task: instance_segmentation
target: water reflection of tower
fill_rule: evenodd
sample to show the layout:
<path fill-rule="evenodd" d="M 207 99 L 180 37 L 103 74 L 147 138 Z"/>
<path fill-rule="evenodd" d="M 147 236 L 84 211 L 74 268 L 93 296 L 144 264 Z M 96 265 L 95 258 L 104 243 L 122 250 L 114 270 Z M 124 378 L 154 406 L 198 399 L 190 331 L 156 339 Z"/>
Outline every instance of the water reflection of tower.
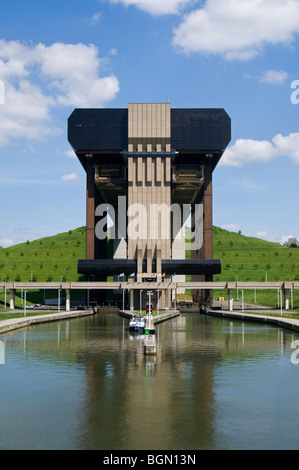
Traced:
<path fill-rule="evenodd" d="M 212 347 L 212 330 L 208 320 L 201 316 L 191 318 L 179 317 L 158 327 L 161 346 L 155 359 L 145 357 L 139 346 L 139 340 L 130 341 L 128 332 L 123 336 L 116 333 L 119 321 L 116 317 L 108 319 L 110 323 L 109 328 L 106 319 L 99 315 L 95 318 L 96 328 L 87 331 L 86 346 L 92 348 L 83 354 L 87 377 L 87 383 L 84 403 L 82 427 L 87 429 L 85 436 L 86 441 L 82 444 L 84 448 L 111 448 L 112 443 L 127 449 L 145 449 L 149 445 L 156 449 L 172 448 L 173 443 L 183 442 L 188 436 L 204 446 L 207 440 L 213 441 L 214 404 L 213 389 L 214 366 L 221 358 L 221 354 Z M 207 349 L 209 349 L 209 359 L 205 360 Z M 192 345 L 189 341 L 192 334 Z M 99 338 L 99 329 L 102 333 Z"/>

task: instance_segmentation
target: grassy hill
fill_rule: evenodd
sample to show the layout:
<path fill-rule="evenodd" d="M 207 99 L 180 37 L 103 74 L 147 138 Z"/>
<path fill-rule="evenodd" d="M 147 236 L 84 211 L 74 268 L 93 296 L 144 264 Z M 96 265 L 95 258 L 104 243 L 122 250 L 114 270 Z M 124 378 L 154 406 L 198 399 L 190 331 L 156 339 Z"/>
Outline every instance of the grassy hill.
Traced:
<path fill-rule="evenodd" d="M 76 281 L 80 279 L 77 273 L 77 259 L 85 257 L 85 237 L 86 231 L 85 226 L 77 229 L 50 237 L 44 238 L 30 242 L 23 243 L 6 248 L 0 249 L 0 280 L 15 281 L 21 281 L 25 282 L 32 281 Z"/>
<path fill-rule="evenodd" d="M 222 273 L 214 276 L 214 281 L 268 281 L 270 282 L 299 280 L 299 248 L 291 248 L 283 246 L 278 243 L 269 242 L 258 238 L 245 236 L 240 233 L 230 232 L 217 227 L 213 227 L 213 247 L 214 259 L 221 259 Z M 251 302 L 256 301 L 261 304 L 273 306 L 277 306 L 278 294 L 274 291 L 244 291 L 245 302 Z M 218 296 L 223 296 L 227 299 L 227 291 L 215 291 L 214 298 Z M 295 306 L 299 308 L 299 294 L 294 293 L 293 301 Z M 237 299 L 237 292 L 234 292 L 234 298 Z M 238 292 L 239 301 L 242 295 Z M 190 252 L 185 257 L 190 257 Z"/>
<path fill-rule="evenodd" d="M 214 276 L 214 281 L 266 281 L 286 281 L 299 280 L 299 248 L 289 248 L 276 243 L 272 243 L 256 238 L 244 236 L 240 233 L 230 232 L 213 226 L 214 259 L 221 259 L 222 267 L 222 274 Z M 15 281 L 77 281 L 82 278 L 77 272 L 77 260 L 85 257 L 85 243 L 86 227 L 81 227 L 57 235 L 0 249 L 0 280 Z M 277 292 L 262 293 L 258 292 L 256 302 L 269 304 L 274 306 L 277 302 Z M 252 301 L 256 298 L 253 292 L 245 291 L 246 301 Z M 299 294 L 294 296 L 294 304 L 299 307 Z M 227 296 L 227 292 L 215 292 L 215 296 Z M 29 300 L 33 302 L 40 300 L 37 296 L 32 296 Z M 0 294 L 0 299 L 3 303 L 4 295 L 2 290 Z M 187 252 L 185 257 L 190 258 L 192 253 Z M 82 292 L 77 294 L 82 296 Z"/>
<path fill-rule="evenodd" d="M 40 239 L 30 242 L 29 241 L 6 248 L 0 249 L 0 280 L 29 282 L 31 281 L 78 281 L 82 278 L 77 272 L 77 260 L 85 258 L 86 232 L 86 228 L 83 227 L 50 237 Z M 44 292 L 34 291 L 28 291 L 27 295 L 28 303 L 44 303 Z M 71 298 L 84 298 L 84 293 L 80 291 L 74 291 Z M 46 291 L 47 298 L 57 298 L 57 292 L 53 291 Z M 20 293 L 16 293 L 16 307 L 21 305 Z M 0 302 L 4 303 L 4 294 L 2 290 L 0 293 Z"/>

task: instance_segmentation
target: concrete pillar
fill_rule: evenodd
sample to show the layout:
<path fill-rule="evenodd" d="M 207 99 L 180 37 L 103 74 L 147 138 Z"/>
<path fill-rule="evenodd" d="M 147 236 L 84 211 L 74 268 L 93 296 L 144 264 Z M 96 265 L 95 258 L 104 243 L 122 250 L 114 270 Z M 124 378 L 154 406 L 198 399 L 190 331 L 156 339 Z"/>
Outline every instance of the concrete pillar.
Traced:
<path fill-rule="evenodd" d="M 66 289 L 66 311 L 70 311 L 70 289 Z"/>
<path fill-rule="evenodd" d="M 169 302 L 170 292 L 171 291 L 167 290 L 165 292 L 165 309 L 169 309 Z"/>
<path fill-rule="evenodd" d="M 132 289 L 128 292 L 130 292 L 130 310 L 133 311 L 134 309 L 134 289 Z"/>
<path fill-rule="evenodd" d="M 284 309 L 287 310 L 290 308 L 289 303 L 289 294 L 290 290 L 289 289 L 285 289 L 283 290 L 284 296 Z"/>
<path fill-rule="evenodd" d="M 15 306 L 15 289 L 10 289 L 10 309 L 13 310 L 14 310 Z"/>
<path fill-rule="evenodd" d="M 228 305 L 229 311 L 233 311 L 233 291 L 232 289 L 228 289 Z"/>

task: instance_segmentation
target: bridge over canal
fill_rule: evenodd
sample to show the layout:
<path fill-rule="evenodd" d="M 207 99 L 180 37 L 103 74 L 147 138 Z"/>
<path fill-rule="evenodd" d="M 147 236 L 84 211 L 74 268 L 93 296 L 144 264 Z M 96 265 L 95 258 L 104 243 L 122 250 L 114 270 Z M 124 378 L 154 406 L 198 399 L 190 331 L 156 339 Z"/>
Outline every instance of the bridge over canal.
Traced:
<path fill-rule="evenodd" d="M 70 311 L 71 292 L 75 290 L 97 290 L 104 289 L 125 291 L 129 291 L 130 309 L 134 310 L 134 290 L 142 291 L 147 290 L 160 292 L 161 291 L 166 291 L 167 301 L 169 305 L 171 294 L 174 293 L 175 302 L 178 289 L 221 290 L 227 290 L 228 294 L 228 309 L 232 312 L 234 304 L 233 294 L 234 290 L 252 290 L 256 289 L 263 290 L 275 290 L 280 291 L 283 297 L 283 303 L 286 310 L 290 308 L 289 302 L 290 294 L 294 290 L 299 289 L 299 282 L 203 282 L 129 282 L 0 282 L 0 289 L 9 292 L 10 298 L 9 304 L 12 311 L 15 307 L 15 297 L 16 291 L 39 290 L 47 289 L 48 290 L 64 290 L 66 293 L 66 310 Z"/>

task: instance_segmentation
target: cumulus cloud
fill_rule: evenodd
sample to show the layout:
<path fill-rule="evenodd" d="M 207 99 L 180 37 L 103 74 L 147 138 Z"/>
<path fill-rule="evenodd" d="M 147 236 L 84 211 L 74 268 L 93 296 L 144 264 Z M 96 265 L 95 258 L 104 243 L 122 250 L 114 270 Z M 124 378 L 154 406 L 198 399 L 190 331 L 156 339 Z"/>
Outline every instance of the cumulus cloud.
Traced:
<path fill-rule="evenodd" d="M 5 248 L 13 245 L 14 243 L 15 242 L 11 239 L 3 238 L 5 239 L 0 239 L 0 247 L 1 247 Z"/>
<path fill-rule="evenodd" d="M 269 70 L 265 72 L 259 77 L 259 81 L 262 83 L 267 83 L 275 85 L 282 85 L 288 77 L 288 73 L 282 70 L 279 71 L 275 70 Z"/>
<path fill-rule="evenodd" d="M 81 179 L 79 175 L 76 173 L 70 173 L 62 175 L 61 179 L 64 181 L 77 181 Z"/>
<path fill-rule="evenodd" d="M 75 152 L 72 150 L 68 150 L 64 152 L 65 155 L 70 158 L 77 158 Z"/>
<path fill-rule="evenodd" d="M 240 230 L 241 228 L 239 224 L 231 223 L 223 225 L 222 226 L 221 228 L 228 231 L 236 232 Z"/>
<path fill-rule="evenodd" d="M 231 166 L 242 166 L 249 163 L 256 162 L 266 162 L 277 157 L 288 157 L 293 160 L 294 163 L 299 164 L 299 133 L 292 133 L 287 136 L 284 136 L 280 134 L 276 135 L 271 141 L 263 140 L 261 141 L 249 139 L 239 139 L 231 146 L 226 149 L 220 161 L 220 165 Z"/>
<path fill-rule="evenodd" d="M 90 24 L 94 26 L 95 25 L 97 25 L 100 20 L 102 16 L 102 12 L 96 12 L 92 17 L 90 21 Z"/>
<path fill-rule="evenodd" d="M 266 241 L 278 243 L 284 244 L 284 238 L 286 237 L 279 235 L 270 234 L 265 230 L 261 231 L 257 231 L 256 234 L 257 237 L 262 239 Z"/>
<path fill-rule="evenodd" d="M 193 0 L 162 0 L 164 1 L 158 0 L 110 0 L 111 3 L 121 3 L 127 7 L 132 5 L 144 11 L 153 15 L 177 14 L 188 4 Z"/>
<path fill-rule="evenodd" d="M 298 18 L 299 14 L 299 0 L 206 0 L 202 7 L 187 14 L 174 32 L 173 44 L 186 53 L 206 53 L 221 54 L 227 59 L 247 60 L 257 55 L 265 44 L 291 43 L 299 30 Z"/>
<path fill-rule="evenodd" d="M 99 58 L 97 48 L 93 45 L 55 43 L 49 46 L 41 43 L 36 45 L 24 44 L 18 41 L 10 41 L 0 40 L 0 78 L 5 86 L 5 102 L 0 109 L 1 124 L 0 133 L 0 145 L 4 145 L 16 138 L 41 139 L 50 134 L 58 132 L 58 128 L 52 124 L 52 110 L 59 107 L 101 107 L 114 98 L 119 90 L 119 84 L 117 79 L 114 75 L 101 76 L 105 72 L 104 59 Z"/>

